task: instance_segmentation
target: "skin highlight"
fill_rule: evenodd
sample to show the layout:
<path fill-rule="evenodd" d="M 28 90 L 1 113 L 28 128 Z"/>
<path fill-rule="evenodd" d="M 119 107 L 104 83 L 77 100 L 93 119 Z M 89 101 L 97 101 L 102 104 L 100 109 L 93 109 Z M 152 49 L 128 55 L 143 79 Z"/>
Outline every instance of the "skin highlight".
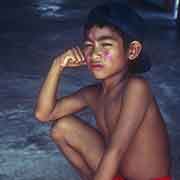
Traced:
<path fill-rule="evenodd" d="M 105 60 L 113 61 L 112 60 L 112 54 L 107 51 L 105 51 L 104 54 Z"/>

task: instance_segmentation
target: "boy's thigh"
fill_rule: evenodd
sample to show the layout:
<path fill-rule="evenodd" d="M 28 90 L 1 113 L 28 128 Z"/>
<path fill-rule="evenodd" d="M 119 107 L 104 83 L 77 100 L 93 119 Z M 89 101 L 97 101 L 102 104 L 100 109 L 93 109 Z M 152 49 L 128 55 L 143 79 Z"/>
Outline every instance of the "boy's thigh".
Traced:
<path fill-rule="evenodd" d="M 87 162 L 91 169 L 96 170 L 104 152 L 105 146 L 104 140 L 102 134 L 93 127 L 91 126 L 87 123 L 74 116 L 70 115 L 62 118 L 57 121 L 53 128 L 53 129 L 57 134 L 59 131 L 60 135 L 62 133 L 67 143 L 78 152 L 81 154 L 83 159 Z"/>

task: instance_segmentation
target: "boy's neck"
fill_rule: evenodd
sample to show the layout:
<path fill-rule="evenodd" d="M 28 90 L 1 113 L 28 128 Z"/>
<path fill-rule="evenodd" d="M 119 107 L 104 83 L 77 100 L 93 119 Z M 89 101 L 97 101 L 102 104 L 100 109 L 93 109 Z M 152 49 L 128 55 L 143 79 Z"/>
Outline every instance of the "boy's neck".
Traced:
<path fill-rule="evenodd" d="M 113 93 L 113 94 L 116 92 L 113 92 L 117 90 L 118 92 L 121 91 L 126 83 L 129 77 L 129 71 L 128 73 L 127 69 L 126 69 L 122 71 L 118 73 L 117 73 L 110 77 L 104 80 L 103 79 L 102 86 L 102 90 L 103 94 L 109 94 Z"/>

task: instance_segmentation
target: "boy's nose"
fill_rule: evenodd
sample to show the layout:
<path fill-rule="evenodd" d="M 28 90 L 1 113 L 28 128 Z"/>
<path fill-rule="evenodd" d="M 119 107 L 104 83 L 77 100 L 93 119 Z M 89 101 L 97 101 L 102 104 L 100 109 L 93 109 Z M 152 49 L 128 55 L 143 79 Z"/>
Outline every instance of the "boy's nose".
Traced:
<path fill-rule="evenodd" d="M 101 59 L 101 56 L 99 54 L 95 54 L 95 52 L 92 56 L 92 60 L 95 61 L 97 61 Z"/>
<path fill-rule="evenodd" d="M 101 54 L 99 50 L 98 49 L 94 49 L 94 51 L 92 53 L 92 59 L 93 61 L 97 61 L 101 59 Z"/>

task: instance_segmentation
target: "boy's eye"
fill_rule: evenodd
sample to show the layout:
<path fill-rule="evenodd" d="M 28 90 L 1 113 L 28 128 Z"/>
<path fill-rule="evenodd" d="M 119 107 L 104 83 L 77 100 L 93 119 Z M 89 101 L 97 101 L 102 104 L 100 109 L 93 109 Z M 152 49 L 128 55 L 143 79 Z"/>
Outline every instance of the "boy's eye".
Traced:
<path fill-rule="evenodd" d="M 89 43 L 85 44 L 84 45 L 84 50 L 88 49 L 92 49 L 93 47 L 93 45 Z"/>
<path fill-rule="evenodd" d="M 105 47 L 111 47 L 113 45 L 110 43 L 102 43 L 102 46 Z"/>
<path fill-rule="evenodd" d="M 94 44 L 88 43 L 84 43 L 84 47 L 92 47 L 93 45 Z"/>

